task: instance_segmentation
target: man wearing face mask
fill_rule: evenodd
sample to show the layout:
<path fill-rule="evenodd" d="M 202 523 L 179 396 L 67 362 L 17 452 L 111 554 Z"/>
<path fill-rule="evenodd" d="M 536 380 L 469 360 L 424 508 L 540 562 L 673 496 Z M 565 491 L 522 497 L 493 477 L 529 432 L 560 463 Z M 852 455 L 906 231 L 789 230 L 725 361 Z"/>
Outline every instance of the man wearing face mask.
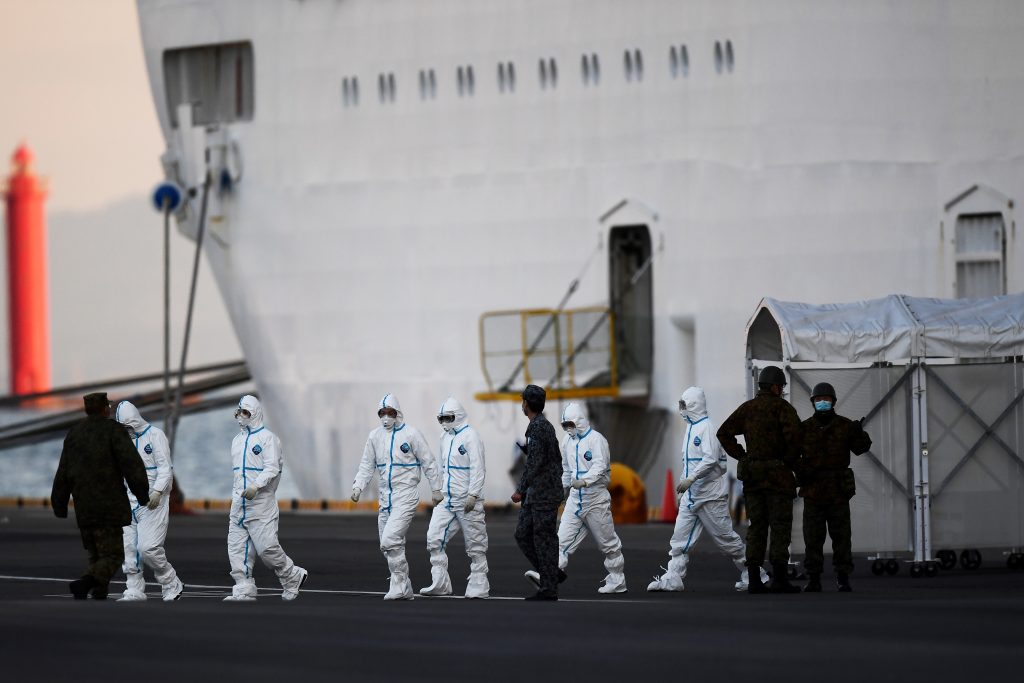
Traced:
<path fill-rule="evenodd" d="M 432 584 L 420 590 L 421 595 L 448 595 L 453 592 L 448 570 L 447 545 L 460 529 L 464 532 L 465 549 L 470 561 L 470 572 L 465 598 L 485 598 L 489 596 L 488 568 L 486 553 L 488 545 L 483 498 L 485 471 L 484 445 L 475 429 L 469 425 L 466 411 L 454 397 L 448 397 L 439 409 L 437 419 L 443 430 L 440 442 L 439 463 L 443 479 L 442 492 L 445 498 L 433 510 L 427 534 L 427 547 L 430 554 Z"/>
<path fill-rule="evenodd" d="M 786 380 L 783 370 L 775 366 L 765 366 L 758 376 L 759 391 L 754 398 L 742 404 L 727 418 L 717 432 L 718 439 L 726 453 L 738 461 L 737 476 L 744 484 L 744 496 L 750 523 L 747 534 L 746 560 L 749 576 L 749 593 L 799 593 L 800 588 L 790 584 L 787 575 L 792 528 L 793 500 L 796 495 L 796 480 L 794 474 L 800 454 L 800 420 L 795 410 L 782 396 Z M 770 532 L 770 559 L 774 570 L 771 589 L 764 587 L 759 570 L 764 562 Z M 736 438 L 739 434 L 744 436 L 746 447 L 740 446 Z"/>
<path fill-rule="evenodd" d="M 356 503 L 375 472 L 378 478 L 379 496 L 378 530 L 381 550 L 387 561 L 390 574 L 390 584 L 384 600 L 404 600 L 414 598 L 405 551 L 406 533 L 415 514 L 419 500 L 418 486 L 422 469 L 426 476 L 432 492 L 432 501 L 436 505 L 442 501 L 441 480 L 434 458 L 422 434 L 412 426 L 406 424 L 397 398 L 392 394 L 386 394 L 376 406 L 381 425 L 370 432 L 353 485 L 351 499 Z"/>
<path fill-rule="evenodd" d="M 129 500 L 132 510 L 132 523 L 123 529 L 125 559 L 122 568 L 126 576 L 126 588 L 119 601 L 146 601 L 143 565 L 150 567 L 161 587 L 163 601 L 172 601 L 179 598 L 183 590 L 183 585 L 167 558 L 163 545 L 167 533 L 169 514 L 169 497 L 172 481 L 172 468 L 167 438 L 162 430 L 144 421 L 135 406 L 126 400 L 116 406 L 114 417 L 116 421 L 125 426 L 146 468 L 149 484 L 149 503 L 143 507 L 129 491 Z"/>
<path fill-rule="evenodd" d="M 843 593 L 852 591 L 849 576 L 853 569 L 852 557 L 851 524 L 849 500 L 855 495 L 854 473 L 850 467 L 850 453 L 861 455 L 869 450 L 872 442 L 862 426 L 862 420 L 853 421 L 834 412 L 838 396 L 830 383 L 818 383 L 812 391 L 811 401 L 816 412 L 801 424 L 802 454 L 799 470 L 800 496 L 804 498 L 803 527 L 805 546 L 805 568 L 810 578 L 804 592 L 820 592 L 822 588 L 820 577 L 824 564 L 823 549 L 827 530 L 832 539 L 833 561 L 838 590 Z"/>
<path fill-rule="evenodd" d="M 540 586 L 538 592 L 526 600 L 557 601 L 557 585 L 565 580 L 566 574 L 558 566 L 557 508 L 568 492 L 563 492 L 561 456 L 555 430 L 543 414 L 546 398 L 546 390 L 536 385 L 528 385 L 522 393 L 522 411 L 530 421 L 526 431 L 526 465 L 516 490 L 510 499 L 515 503 L 522 503 L 514 536 L 521 550 L 538 574 Z"/>
<path fill-rule="evenodd" d="M 232 592 L 224 601 L 251 601 L 256 599 L 257 590 L 253 575 L 254 557 L 259 556 L 263 563 L 276 574 L 283 588 L 282 599 L 288 601 L 296 599 L 302 586 L 308 577 L 307 571 L 295 564 L 285 552 L 278 539 L 279 511 L 276 495 L 283 467 L 281 440 L 264 426 L 261 404 L 253 395 L 242 396 L 234 414 L 241 431 L 234 437 L 231 447 L 234 477 L 227 543 L 232 576 L 235 582 Z"/>
<path fill-rule="evenodd" d="M 687 431 L 682 450 L 681 478 L 675 490 L 680 496 L 678 513 L 670 543 L 669 562 L 665 572 L 648 585 L 648 591 L 683 591 L 690 551 L 706 528 L 716 546 L 731 559 L 740 572 L 740 578 L 734 589 L 741 591 L 748 590 L 748 572 L 745 561 L 745 546 L 733 527 L 728 506 L 729 485 L 726 475 L 726 456 L 716 436 L 716 425 L 709 419 L 704 391 L 699 387 L 689 387 L 679 399 L 679 413 L 687 421 Z M 768 580 L 767 574 L 760 568 L 760 581 Z"/>
<path fill-rule="evenodd" d="M 570 402 L 562 412 L 561 424 L 567 435 L 561 447 L 563 475 L 562 480 L 563 488 L 569 491 L 558 529 L 559 554 L 557 567 L 564 572 L 571 554 L 578 548 L 589 532 L 604 555 L 604 565 L 608 573 L 597 592 L 604 594 L 623 593 L 627 591 L 621 542 L 615 531 L 611 510 L 611 497 L 607 488 L 610 481 L 610 455 L 607 440 L 590 426 L 586 413 L 580 404 Z M 529 570 L 525 575 L 540 588 L 540 574 Z"/>

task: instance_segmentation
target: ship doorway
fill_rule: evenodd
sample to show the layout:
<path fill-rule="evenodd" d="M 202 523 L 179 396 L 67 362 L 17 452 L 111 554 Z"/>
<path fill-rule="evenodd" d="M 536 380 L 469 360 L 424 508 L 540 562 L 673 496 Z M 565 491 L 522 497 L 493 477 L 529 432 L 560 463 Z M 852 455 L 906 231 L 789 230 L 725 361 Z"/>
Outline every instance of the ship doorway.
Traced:
<path fill-rule="evenodd" d="M 609 234 L 609 298 L 615 326 L 615 354 L 621 391 L 621 395 L 648 396 L 653 365 L 653 308 L 652 243 L 648 225 L 613 226 Z"/>

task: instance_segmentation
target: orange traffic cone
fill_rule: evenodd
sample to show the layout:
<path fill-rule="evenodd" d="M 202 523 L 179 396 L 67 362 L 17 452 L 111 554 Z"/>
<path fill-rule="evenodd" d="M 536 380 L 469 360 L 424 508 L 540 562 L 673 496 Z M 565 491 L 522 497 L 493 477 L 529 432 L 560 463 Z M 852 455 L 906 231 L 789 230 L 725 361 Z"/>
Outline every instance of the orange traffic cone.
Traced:
<path fill-rule="evenodd" d="M 677 498 L 676 494 L 673 474 L 671 468 L 666 472 L 666 482 L 661 509 L 660 522 L 674 523 L 678 513 Z"/>

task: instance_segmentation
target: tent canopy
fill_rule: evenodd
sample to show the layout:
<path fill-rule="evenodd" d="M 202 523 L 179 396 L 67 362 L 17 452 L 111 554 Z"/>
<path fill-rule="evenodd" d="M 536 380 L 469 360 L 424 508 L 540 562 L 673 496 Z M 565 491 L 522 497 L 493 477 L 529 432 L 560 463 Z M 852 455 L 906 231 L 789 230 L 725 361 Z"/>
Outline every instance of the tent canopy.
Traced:
<path fill-rule="evenodd" d="M 910 358 L 995 358 L 1024 355 L 1024 293 L 978 299 L 949 299 L 921 298 L 898 294 L 854 303 L 816 305 L 763 298 L 746 327 L 748 358 L 777 361 L 850 363 L 906 360 Z"/>

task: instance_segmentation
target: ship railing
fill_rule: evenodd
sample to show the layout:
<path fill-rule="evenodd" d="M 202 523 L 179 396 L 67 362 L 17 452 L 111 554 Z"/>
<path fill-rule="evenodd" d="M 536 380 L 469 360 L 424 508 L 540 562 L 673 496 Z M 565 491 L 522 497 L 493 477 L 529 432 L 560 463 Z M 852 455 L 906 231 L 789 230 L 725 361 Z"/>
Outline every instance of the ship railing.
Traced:
<path fill-rule="evenodd" d="M 615 397 L 619 395 L 618 371 L 615 350 L 614 317 L 609 307 L 593 306 L 570 309 L 520 309 L 485 312 L 479 318 L 480 363 L 488 389 L 474 395 L 480 401 L 521 400 L 521 391 L 528 384 L 544 385 L 549 399 Z"/>

